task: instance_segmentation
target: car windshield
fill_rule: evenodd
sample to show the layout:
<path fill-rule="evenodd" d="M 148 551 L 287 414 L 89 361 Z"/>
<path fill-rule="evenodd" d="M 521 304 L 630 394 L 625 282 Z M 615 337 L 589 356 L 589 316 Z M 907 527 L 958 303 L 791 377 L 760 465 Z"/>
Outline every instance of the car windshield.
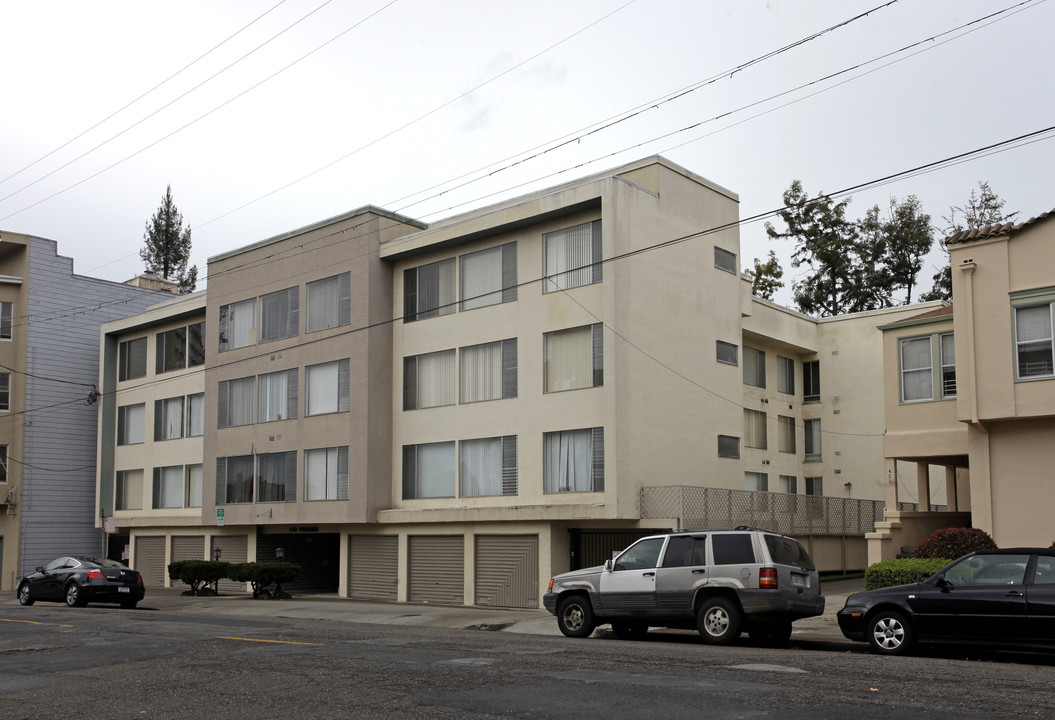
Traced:
<path fill-rule="evenodd" d="M 814 563 L 806 550 L 795 539 L 774 535 L 765 535 L 765 541 L 774 563 L 779 564 L 791 565 L 811 570 L 815 569 Z"/>

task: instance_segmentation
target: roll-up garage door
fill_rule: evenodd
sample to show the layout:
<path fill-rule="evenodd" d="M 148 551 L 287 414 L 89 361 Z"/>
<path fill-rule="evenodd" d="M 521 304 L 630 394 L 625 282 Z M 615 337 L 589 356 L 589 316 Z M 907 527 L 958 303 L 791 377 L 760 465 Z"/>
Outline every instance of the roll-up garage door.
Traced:
<path fill-rule="evenodd" d="M 172 562 L 191 560 L 204 560 L 204 536 L 174 536 L 172 539 Z"/>
<path fill-rule="evenodd" d="M 220 561 L 231 563 L 247 563 L 247 536 L 212 536 L 212 549 L 221 549 Z M 241 593 L 246 592 L 246 584 L 227 580 L 223 580 L 218 583 L 219 592 Z"/>
<path fill-rule="evenodd" d="M 396 600 L 398 584 L 398 536 L 349 536 L 349 565 L 348 569 L 349 587 L 349 597 L 376 600 Z"/>
<path fill-rule="evenodd" d="M 475 544 L 475 604 L 480 605 L 523 608 L 536 608 L 540 606 L 538 587 L 538 535 L 515 536 L 505 535 L 478 535 Z"/>
<path fill-rule="evenodd" d="M 164 587 L 165 574 L 165 538 L 161 536 L 136 536 L 135 541 L 135 568 L 142 576 L 145 587 Z"/>
<path fill-rule="evenodd" d="M 408 538 L 409 544 L 409 578 L 408 599 L 412 602 L 427 602 L 449 604 L 464 604 L 464 536 L 412 536 Z"/>

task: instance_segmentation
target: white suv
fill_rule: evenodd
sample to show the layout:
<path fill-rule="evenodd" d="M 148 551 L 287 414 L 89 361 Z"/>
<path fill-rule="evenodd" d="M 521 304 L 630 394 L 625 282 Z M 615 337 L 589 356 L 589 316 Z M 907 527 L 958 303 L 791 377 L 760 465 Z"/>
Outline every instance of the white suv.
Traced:
<path fill-rule="evenodd" d="M 807 551 L 794 538 L 742 526 L 733 530 L 671 532 L 642 538 L 604 565 L 562 574 L 551 579 L 543 605 L 556 616 L 560 630 L 568 637 L 588 637 L 599 624 L 610 623 L 617 637 L 631 639 L 643 637 L 649 627 L 697 628 L 706 643 L 729 644 L 745 630 L 756 640 L 776 644 L 788 642 L 793 620 L 823 614 L 824 606 L 818 573 Z"/>

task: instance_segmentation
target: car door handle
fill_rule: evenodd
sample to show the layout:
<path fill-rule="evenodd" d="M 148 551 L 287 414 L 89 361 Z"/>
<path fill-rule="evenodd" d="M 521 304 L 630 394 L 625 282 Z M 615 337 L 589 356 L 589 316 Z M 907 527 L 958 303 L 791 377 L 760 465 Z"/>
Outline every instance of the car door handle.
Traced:
<path fill-rule="evenodd" d="M 650 577 L 655 576 L 655 572 L 654 571 L 650 571 L 648 572 L 644 572 L 643 575 L 645 577 Z"/>
<path fill-rule="evenodd" d="M 1022 597 L 1023 593 L 1021 591 L 1011 590 L 1013 591 L 1009 591 L 1006 595 L 1008 597 Z"/>
<path fill-rule="evenodd" d="M 692 569 L 692 574 L 705 574 L 707 570 L 703 569 L 694 569 L 693 571 Z"/>

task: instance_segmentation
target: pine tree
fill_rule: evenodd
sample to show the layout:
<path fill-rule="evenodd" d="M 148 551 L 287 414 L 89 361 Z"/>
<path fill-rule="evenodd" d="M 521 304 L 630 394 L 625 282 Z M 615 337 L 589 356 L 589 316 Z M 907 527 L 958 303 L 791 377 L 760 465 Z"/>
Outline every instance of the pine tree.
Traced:
<path fill-rule="evenodd" d="M 197 266 L 187 268 L 191 251 L 191 227 L 183 228 L 183 217 L 173 201 L 170 184 L 161 204 L 151 220 L 146 223 L 144 236 L 145 244 L 139 254 L 145 265 L 146 271 L 178 284 L 180 294 L 187 294 L 196 290 Z"/>

